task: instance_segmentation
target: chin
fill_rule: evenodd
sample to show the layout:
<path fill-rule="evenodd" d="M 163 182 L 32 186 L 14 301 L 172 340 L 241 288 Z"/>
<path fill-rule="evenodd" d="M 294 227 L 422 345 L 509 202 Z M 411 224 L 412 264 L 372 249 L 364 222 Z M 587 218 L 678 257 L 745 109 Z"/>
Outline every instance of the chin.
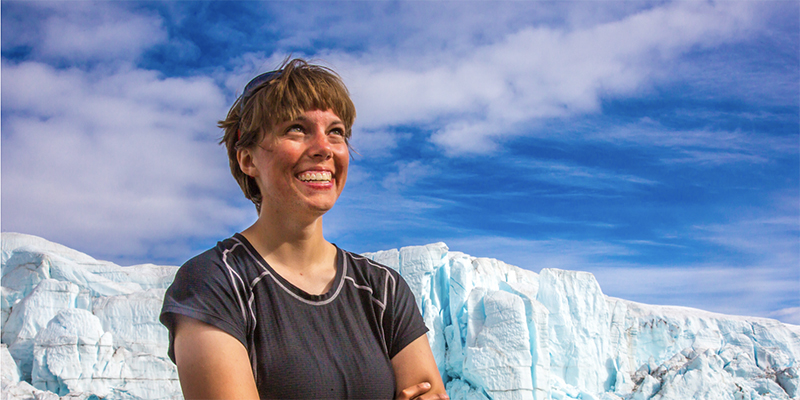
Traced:
<path fill-rule="evenodd" d="M 335 202 L 331 203 L 313 203 L 308 205 L 308 208 L 314 212 L 320 214 L 320 215 L 324 214 L 334 207 Z"/>
<path fill-rule="evenodd" d="M 326 213 L 333 208 L 333 205 L 329 205 L 331 206 L 322 206 L 314 207 L 315 211 L 319 212 L 320 214 L 324 214 Z"/>
<path fill-rule="evenodd" d="M 311 197 L 307 199 L 309 208 L 321 211 L 326 212 L 332 208 L 336 203 L 338 199 L 338 195 L 336 198 L 332 198 L 329 196 L 321 196 L 319 197 Z"/>

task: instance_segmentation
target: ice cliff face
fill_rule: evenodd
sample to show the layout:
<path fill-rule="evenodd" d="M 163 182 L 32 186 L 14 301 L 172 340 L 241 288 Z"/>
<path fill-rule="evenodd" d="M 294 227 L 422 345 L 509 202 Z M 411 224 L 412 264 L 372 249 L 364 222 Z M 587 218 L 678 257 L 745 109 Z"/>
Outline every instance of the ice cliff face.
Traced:
<path fill-rule="evenodd" d="M 143 265 L 124 268 L 110 263 L 96 260 L 87 255 L 33 236 L 3 232 L 0 259 L 2 266 L 2 399 L 111 398 L 122 399 L 144 399 L 181 398 L 176 367 L 166 356 L 168 332 L 157 320 L 163 296 L 178 267 Z"/>
<path fill-rule="evenodd" d="M 800 399 L 800 327 L 765 319 L 728 316 L 693 309 L 644 305 L 604 296 L 591 273 L 546 269 L 537 274 L 491 259 L 475 258 L 438 244 L 371 253 L 366 255 L 400 271 L 411 286 L 430 331 L 429 338 L 440 370 L 452 399 Z M 119 267 L 36 237 L 2 233 L 2 399 L 158 399 L 182 397 L 175 367 L 166 356 L 167 332 L 157 321 L 162 297 L 177 268 L 146 265 Z"/>

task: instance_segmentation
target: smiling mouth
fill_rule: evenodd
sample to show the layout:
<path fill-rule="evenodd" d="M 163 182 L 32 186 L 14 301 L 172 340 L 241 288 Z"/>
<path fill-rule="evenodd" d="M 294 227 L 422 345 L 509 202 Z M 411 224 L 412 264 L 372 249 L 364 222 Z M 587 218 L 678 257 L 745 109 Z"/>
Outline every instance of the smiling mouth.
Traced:
<path fill-rule="evenodd" d="M 304 182 L 330 182 L 332 175 L 330 171 L 308 171 L 302 173 L 298 175 L 298 179 Z"/>

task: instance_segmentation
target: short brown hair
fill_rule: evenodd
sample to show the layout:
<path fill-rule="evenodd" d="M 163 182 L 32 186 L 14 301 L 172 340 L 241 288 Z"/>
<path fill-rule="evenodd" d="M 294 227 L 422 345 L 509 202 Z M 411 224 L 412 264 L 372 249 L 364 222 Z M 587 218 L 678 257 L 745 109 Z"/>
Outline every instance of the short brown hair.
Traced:
<path fill-rule="evenodd" d="M 239 149 L 257 146 L 263 139 L 265 134 L 272 131 L 275 126 L 295 119 L 307 110 L 331 110 L 341 119 L 345 126 L 345 139 L 348 143 L 356 114 L 355 106 L 349 96 L 349 92 L 338 74 L 329 68 L 323 66 L 310 64 L 302 59 L 286 59 L 277 70 L 275 76 L 256 87 L 246 99 L 244 94 L 235 101 L 224 120 L 219 121 L 218 126 L 225 131 L 219 144 L 226 144 L 231 172 L 247 198 L 256 205 L 256 209 L 260 212 L 262 196 L 255 180 L 240 169 L 236 153 Z"/>

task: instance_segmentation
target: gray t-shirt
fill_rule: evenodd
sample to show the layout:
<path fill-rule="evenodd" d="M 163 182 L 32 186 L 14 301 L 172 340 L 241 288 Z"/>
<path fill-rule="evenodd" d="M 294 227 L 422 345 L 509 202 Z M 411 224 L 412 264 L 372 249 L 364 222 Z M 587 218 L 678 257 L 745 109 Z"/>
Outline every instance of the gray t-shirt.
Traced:
<path fill-rule="evenodd" d="M 237 234 L 187 262 L 181 267 L 166 294 L 160 320 L 170 331 L 169 357 L 174 361 L 173 338 L 174 314 L 181 314 L 210 324 L 230 334 L 242 342 L 248 352 L 260 397 L 286 399 L 319 399 L 332 398 L 390 399 L 394 397 L 396 385 L 391 360 L 402 349 L 427 331 L 408 285 L 396 271 L 356 254 L 337 249 L 337 272 L 330 291 L 321 295 L 311 295 L 294 286 L 279 275 L 264 261 L 242 235 Z"/>

